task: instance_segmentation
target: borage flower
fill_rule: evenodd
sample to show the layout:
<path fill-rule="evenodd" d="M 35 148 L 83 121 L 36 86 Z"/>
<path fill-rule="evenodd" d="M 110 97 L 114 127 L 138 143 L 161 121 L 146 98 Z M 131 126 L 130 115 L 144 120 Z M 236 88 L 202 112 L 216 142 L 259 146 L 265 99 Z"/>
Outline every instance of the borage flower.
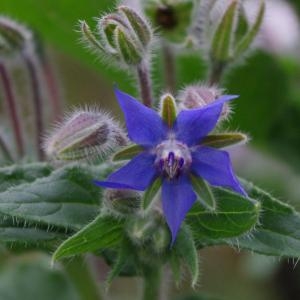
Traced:
<path fill-rule="evenodd" d="M 226 95 L 222 96 L 214 102 L 201 108 L 181 111 L 176 118 L 175 109 L 173 115 L 166 109 L 167 116 L 160 117 L 154 110 L 145 106 L 129 95 L 115 89 L 116 96 L 124 114 L 130 140 L 141 146 L 141 152 L 126 164 L 108 177 L 106 181 L 94 181 L 97 185 L 109 188 L 133 189 L 143 191 L 152 184 L 157 177 L 162 177 L 162 205 L 164 214 L 172 236 L 172 244 L 174 243 L 178 231 L 183 220 L 197 198 L 191 183 L 191 176 L 201 177 L 213 186 L 226 187 L 242 195 L 247 196 L 243 188 L 234 174 L 229 156 L 227 152 L 206 146 L 202 143 L 206 137 L 215 127 L 222 111 L 223 104 L 238 96 Z M 173 98 L 169 97 L 168 102 Z"/>

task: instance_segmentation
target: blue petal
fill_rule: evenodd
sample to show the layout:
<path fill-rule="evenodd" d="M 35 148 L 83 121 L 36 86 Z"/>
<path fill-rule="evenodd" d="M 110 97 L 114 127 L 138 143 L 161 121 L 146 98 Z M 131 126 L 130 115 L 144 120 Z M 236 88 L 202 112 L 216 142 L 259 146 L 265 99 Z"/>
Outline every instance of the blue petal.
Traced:
<path fill-rule="evenodd" d="M 147 146 L 153 146 L 161 142 L 166 136 L 166 128 L 161 118 L 154 110 L 147 107 L 129 95 L 124 93 L 117 89 L 115 89 L 115 93 L 119 103 L 122 109 L 124 114 L 128 132 L 129 138 L 134 142 L 140 145 Z"/>
<path fill-rule="evenodd" d="M 190 209 L 196 200 L 196 196 L 188 179 L 184 174 L 177 179 L 170 180 L 164 179 L 162 187 L 162 201 L 164 214 L 172 236 L 172 245 L 176 238 L 177 233 L 186 214 Z"/>
<path fill-rule="evenodd" d="M 230 188 L 240 194 L 247 197 L 247 194 L 243 188 L 234 174 L 231 163 L 229 155 L 226 151 L 223 151 L 208 147 L 200 146 L 197 151 L 192 153 L 192 167 L 191 165 L 192 172 L 208 181 L 211 185 Z"/>
<path fill-rule="evenodd" d="M 181 141 L 190 146 L 198 144 L 201 140 L 204 137 L 214 128 L 219 118 L 222 111 L 223 105 L 226 102 L 234 99 L 238 97 L 234 95 L 224 95 L 212 103 L 202 108 L 198 109 L 184 110 L 180 112 L 178 116 L 174 127 L 176 134 L 177 139 Z"/>
<path fill-rule="evenodd" d="M 109 176 L 106 181 L 95 181 L 95 185 L 96 184 L 103 187 L 114 188 L 121 188 L 139 190 L 143 191 L 148 187 L 155 178 L 157 174 L 154 163 L 155 156 L 150 154 L 146 152 L 143 152 L 135 157 L 128 163 L 124 166 Z"/>

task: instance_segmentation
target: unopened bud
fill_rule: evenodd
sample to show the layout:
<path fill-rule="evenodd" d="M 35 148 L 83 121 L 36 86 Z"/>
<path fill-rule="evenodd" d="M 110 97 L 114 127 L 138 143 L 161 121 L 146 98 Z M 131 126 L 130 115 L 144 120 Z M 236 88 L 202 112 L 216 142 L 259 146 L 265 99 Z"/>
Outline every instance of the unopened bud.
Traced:
<path fill-rule="evenodd" d="M 192 85 L 194 86 L 189 86 L 182 91 L 181 92 L 178 97 L 180 104 L 179 106 L 181 110 L 188 109 L 201 108 L 213 102 L 221 96 L 222 96 L 222 90 L 214 86 L 196 85 Z M 227 103 L 223 103 L 223 109 L 221 115 L 221 119 L 227 118 L 230 113 L 230 107 Z"/>
<path fill-rule="evenodd" d="M 22 25 L 7 17 L 0 16 L 0 55 L 13 55 L 18 53 L 22 51 L 26 51 L 29 48 L 33 46 L 33 37 L 32 32 Z"/>
<path fill-rule="evenodd" d="M 194 5 L 194 0 L 147 0 L 143 2 L 144 8 L 147 15 L 150 18 L 151 22 L 161 30 L 161 35 L 167 40 L 173 43 L 183 43 L 187 36 L 189 28 L 192 22 L 192 17 Z"/>
<path fill-rule="evenodd" d="M 56 160 L 69 161 L 80 160 L 84 159 L 91 160 L 97 157 L 101 157 L 108 154 L 113 149 L 117 147 L 126 145 L 127 140 L 123 131 L 116 122 L 111 119 L 108 115 L 101 112 L 89 110 L 91 111 L 79 111 L 75 112 L 58 126 L 56 128 L 45 140 L 44 147 L 46 153 L 48 157 Z"/>
<path fill-rule="evenodd" d="M 170 245 L 171 239 L 170 232 L 167 227 L 166 224 L 160 224 L 160 225 L 155 231 L 153 234 L 152 239 L 152 246 L 153 250 L 157 253 L 163 253 Z"/>
<path fill-rule="evenodd" d="M 81 32 L 85 42 L 88 42 L 89 45 L 98 50 L 103 54 L 110 58 L 113 58 L 119 62 L 121 62 L 126 66 L 133 66 L 138 64 L 148 55 L 149 49 L 153 34 L 151 28 L 145 19 L 132 9 L 126 6 L 119 6 L 116 13 L 106 15 L 98 20 L 97 29 L 101 39 L 96 38 L 89 28 L 85 21 L 81 21 L 80 26 Z"/>
<path fill-rule="evenodd" d="M 144 217 L 135 218 L 131 220 L 128 224 L 127 229 L 127 233 L 131 241 L 135 244 L 139 245 L 143 244 L 151 239 L 153 234 L 156 229 L 157 223 L 155 216 L 149 214 Z"/>
<path fill-rule="evenodd" d="M 141 194 L 136 191 L 127 189 L 106 189 L 103 196 L 105 208 L 109 211 L 119 216 L 128 216 L 136 214 L 140 209 L 141 203 Z"/>

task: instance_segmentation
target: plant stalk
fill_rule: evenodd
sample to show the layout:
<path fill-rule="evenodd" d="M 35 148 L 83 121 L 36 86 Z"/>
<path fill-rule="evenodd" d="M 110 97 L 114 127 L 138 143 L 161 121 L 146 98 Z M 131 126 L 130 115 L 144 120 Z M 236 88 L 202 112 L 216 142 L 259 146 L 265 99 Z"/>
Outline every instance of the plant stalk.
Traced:
<path fill-rule="evenodd" d="M 141 97 L 144 104 L 145 105 L 149 107 L 153 106 L 152 105 L 152 96 L 151 81 L 150 76 L 149 67 L 146 62 L 142 61 L 137 67 L 137 75 L 139 84 L 140 92 Z"/>
<path fill-rule="evenodd" d="M 101 300 L 103 299 L 101 295 L 100 290 L 95 281 L 91 273 L 87 261 L 86 263 L 81 255 L 63 263 L 66 271 L 69 277 L 73 283 L 77 290 L 80 296 L 81 300 Z"/>
<path fill-rule="evenodd" d="M 226 66 L 226 64 L 224 63 L 220 63 L 220 62 L 218 63 L 213 63 L 212 66 L 209 78 L 209 83 L 212 87 L 212 85 L 217 85 L 221 83 L 222 77 L 224 73 Z"/>
<path fill-rule="evenodd" d="M 175 57 L 174 52 L 170 45 L 169 45 L 165 42 L 163 42 L 162 47 L 163 56 L 164 64 L 164 70 L 165 82 L 167 90 L 171 93 L 174 93 L 176 89 L 176 72 Z"/>
<path fill-rule="evenodd" d="M 36 137 L 37 151 L 39 160 L 43 160 L 44 158 L 44 153 L 42 147 L 42 136 L 44 128 L 43 127 L 43 120 L 42 101 L 41 84 L 40 86 L 39 77 L 37 63 L 33 57 L 32 58 L 30 54 L 24 53 L 23 54 L 23 58 L 27 67 L 30 79 L 30 82 L 33 95 L 33 101 L 35 117 Z"/>
<path fill-rule="evenodd" d="M 24 155 L 24 145 L 21 127 L 21 121 L 17 110 L 17 106 L 15 96 L 11 82 L 10 76 L 9 75 L 7 69 L 4 64 L 0 60 L 0 72 L 1 80 L 3 84 L 4 96 L 6 102 L 12 125 L 15 138 L 16 145 L 18 156 L 21 157 Z"/>
<path fill-rule="evenodd" d="M 11 161 L 13 161 L 13 159 L 5 142 L 4 143 L 4 139 L 0 136 L 0 149 L 3 154 L 3 156 L 4 156 L 6 160 Z"/>
<path fill-rule="evenodd" d="M 144 271 L 144 275 L 143 300 L 160 300 L 161 276 L 161 270 L 158 266 L 157 268 L 153 267 L 151 268 L 145 268 Z"/>

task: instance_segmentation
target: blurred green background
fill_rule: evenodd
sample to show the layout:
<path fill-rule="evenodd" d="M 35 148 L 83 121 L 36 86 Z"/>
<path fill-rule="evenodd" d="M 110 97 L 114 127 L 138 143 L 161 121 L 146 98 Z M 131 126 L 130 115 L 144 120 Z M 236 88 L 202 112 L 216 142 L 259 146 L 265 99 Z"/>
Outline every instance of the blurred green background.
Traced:
<path fill-rule="evenodd" d="M 235 166 L 239 174 L 251 180 L 280 198 L 300 209 L 300 49 L 292 55 L 278 55 L 259 49 L 241 65 L 230 70 L 223 85 L 229 93 L 241 95 L 234 105 L 234 114 L 224 128 L 237 129 L 250 134 L 252 140 L 249 146 L 232 151 Z M 127 92 L 137 96 L 134 80 L 127 73 L 105 66 L 79 43 L 79 35 L 76 31 L 79 19 L 85 19 L 94 27 L 94 17 L 100 16 L 104 11 L 111 11 L 114 2 L 106 0 L 88 0 L 82 1 L 60 0 L 0 0 L 0 13 L 27 24 L 36 32 L 43 43 L 48 57 L 55 71 L 65 108 L 69 108 L 73 105 L 95 104 L 105 110 L 112 110 L 114 115 L 121 116 L 112 91 L 113 83 L 117 83 L 120 88 Z M 215 295 L 222 299 L 241 300 L 295 300 L 300 299 L 300 270 L 295 263 L 249 253 L 236 251 L 227 247 L 214 247 L 200 251 L 202 275 L 198 289 L 206 293 Z M 50 269 L 49 257 L 38 253 L 30 253 L 13 255 L 2 248 L 0 260 L 0 300 L 33 299 L 39 300 L 50 299 L 76 299 L 76 288 L 59 268 Z M 178 89 L 190 83 L 194 83 L 205 78 L 206 66 L 199 53 L 189 52 L 177 57 Z M 117 300 L 136 299 L 141 290 L 141 281 L 137 279 L 120 278 L 114 282 L 109 292 L 108 299 Z M 164 89 L 161 71 L 161 55 L 157 55 L 154 59 L 153 80 L 157 97 Z M 102 285 L 107 268 L 101 261 L 89 260 L 95 266 L 98 283 Z M 179 290 L 173 289 L 174 299 L 190 289 L 184 284 Z M 300 12 L 300 1 L 290 1 L 296 11 Z"/>

